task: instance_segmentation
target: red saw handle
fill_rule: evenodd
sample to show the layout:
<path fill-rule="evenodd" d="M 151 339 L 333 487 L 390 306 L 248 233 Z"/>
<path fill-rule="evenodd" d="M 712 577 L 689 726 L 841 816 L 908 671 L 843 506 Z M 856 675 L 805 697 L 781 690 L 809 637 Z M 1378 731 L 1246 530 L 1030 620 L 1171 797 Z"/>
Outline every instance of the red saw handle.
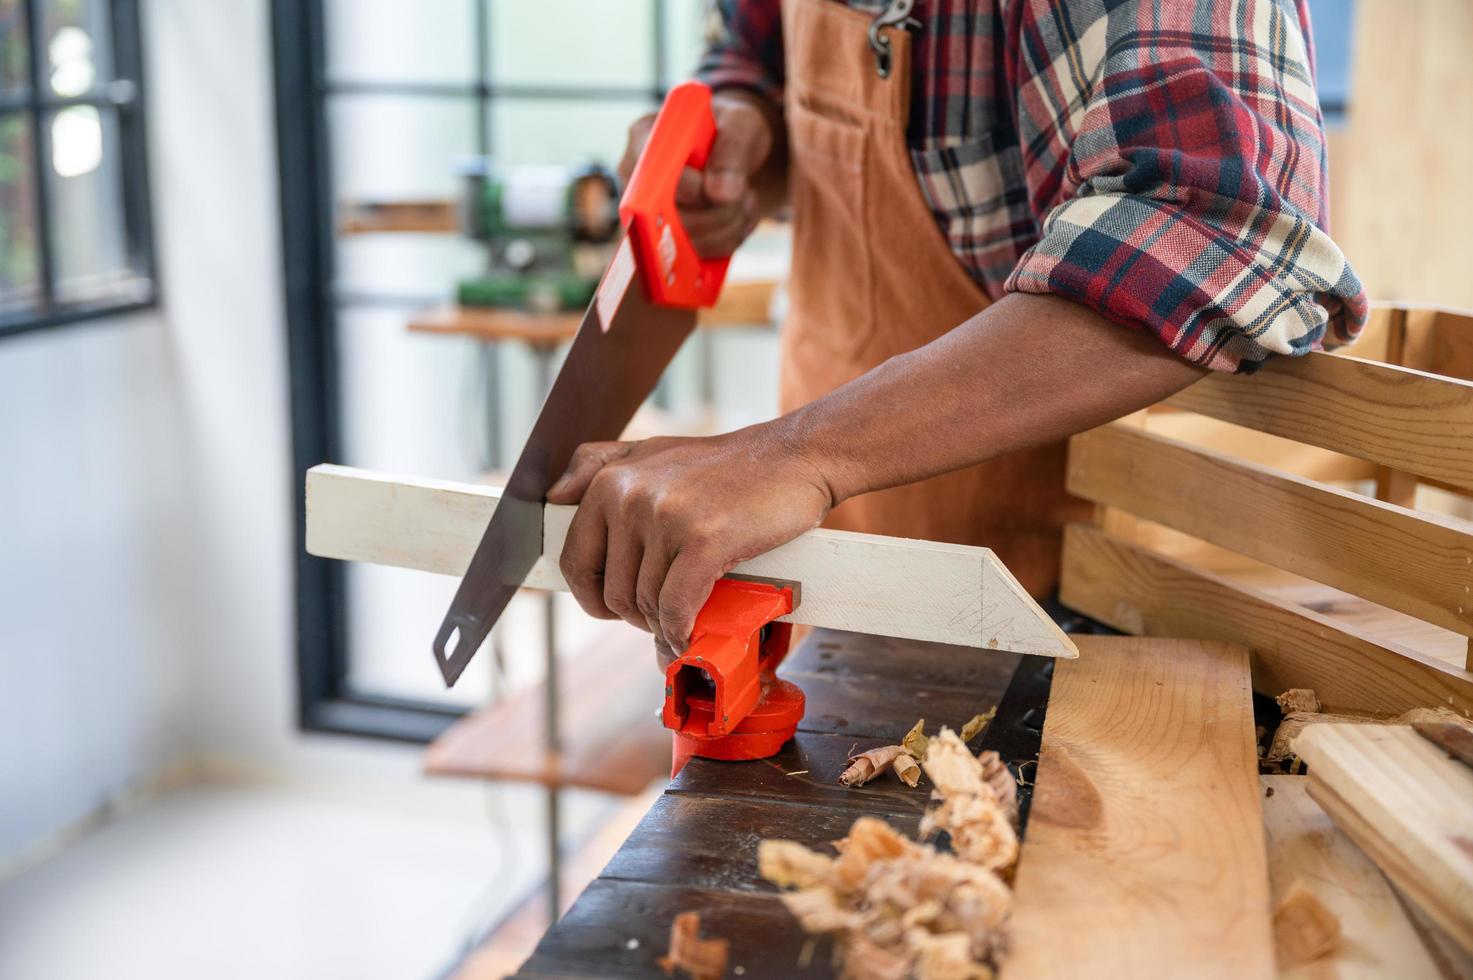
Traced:
<path fill-rule="evenodd" d="M 699 256 L 679 218 L 675 203 L 676 185 L 685 166 L 704 169 L 716 135 L 710 89 L 700 82 L 686 82 L 670 90 L 659 112 L 621 200 L 619 214 L 633 246 L 648 298 L 658 305 L 687 308 L 713 306 L 723 284 L 730 258 L 704 259 Z"/>

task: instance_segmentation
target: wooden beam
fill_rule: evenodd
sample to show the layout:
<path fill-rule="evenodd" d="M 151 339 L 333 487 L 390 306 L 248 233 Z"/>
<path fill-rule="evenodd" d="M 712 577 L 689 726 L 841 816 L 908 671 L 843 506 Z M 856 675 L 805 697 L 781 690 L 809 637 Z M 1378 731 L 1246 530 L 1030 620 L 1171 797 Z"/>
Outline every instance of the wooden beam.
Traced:
<path fill-rule="evenodd" d="M 1171 406 L 1357 457 L 1466 488 L 1473 488 L 1473 454 L 1465 449 L 1473 444 L 1473 383 L 1406 368 L 1316 351 L 1303 357 L 1275 359 L 1254 375 L 1211 374 L 1167 401 Z"/>
<path fill-rule="evenodd" d="M 733 568 L 734 573 L 799 581 L 803 587 L 800 607 L 786 621 L 855 632 L 1065 658 L 1078 656 L 1074 644 L 1048 617 L 989 549 L 819 529 Z M 496 507 L 500 488 L 393 476 L 334 465 L 318 465 L 307 473 L 307 551 L 321 557 L 375 563 L 462 576 Z M 548 505 L 544 513 L 544 553 L 525 581 L 529 588 L 567 590 L 556 562 L 575 508 Z"/>
<path fill-rule="evenodd" d="M 1296 750 L 1309 766 L 1309 794 L 1376 863 L 1388 877 L 1465 951 L 1473 954 L 1473 769 L 1455 760 L 1407 726 L 1325 724 L 1309 727 L 1296 741 Z"/>
<path fill-rule="evenodd" d="M 1079 525 L 1066 529 L 1061 597 L 1065 605 L 1126 632 L 1150 636 L 1187 636 L 1241 643 L 1251 648 L 1255 689 L 1272 696 L 1294 687 L 1314 688 L 1327 711 L 1397 715 L 1412 708 L 1445 705 L 1461 712 L 1473 712 L 1473 674 L 1415 650 L 1378 640 L 1330 618 Z"/>
<path fill-rule="evenodd" d="M 1212 642 L 1081 636 L 1081 659 L 1056 665 L 1047 709 L 1035 791 L 1018 867 L 1010 954 L 1003 967 L 1002 980 L 1080 976 L 1273 977 L 1274 969 L 1266 863 L 1246 648 Z"/>
<path fill-rule="evenodd" d="M 1342 936 L 1336 948 L 1312 964 L 1310 975 L 1353 980 L 1372 980 L 1393 976 L 1407 980 L 1442 980 L 1444 975 L 1390 884 L 1367 856 L 1338 828 L 1308 794 L 1308 778 L 1296 775 L 1261 775 L 1271 897 L 1275 907 L 1297 882 L 1308 889 L 1339 921 Z"/>
<path fill-rule="evenodd" d="M 1073 437 L 1069 446 L 1068 489 L 1078 496 L 1150 520 L 1275 566 L 1467 635 L 1473 634 L 1473 535 L 1467 523 L 1415 511 L 1113 423 Z"/>
<path fill-rule="evenodd" d="M 1466 380 L 1473 380 L 1473 314 L 1439 309 L 1429 315 L 1432 321 L 1430 350 L 1426 356 L 1431 370 L 1441 374 Z"/>

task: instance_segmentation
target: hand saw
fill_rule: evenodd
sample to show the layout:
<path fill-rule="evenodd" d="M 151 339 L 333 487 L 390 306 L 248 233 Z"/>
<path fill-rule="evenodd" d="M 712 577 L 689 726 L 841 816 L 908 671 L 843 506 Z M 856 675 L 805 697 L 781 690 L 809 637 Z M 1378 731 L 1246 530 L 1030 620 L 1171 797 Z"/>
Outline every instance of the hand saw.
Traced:
<path fill-rule="evenodd" d="M 578 444 L 617 439 L 696 324 L 696 308 L 713 304 L 720 291 L 729 260 L 699 258 L 674 206 L 677 181 L 687 165 L 703 170 L 716 135 L 710 90 L 692 81 L 669 91 L 634 169 L 618 208 L 625 235 L 597 290 L 434 641 L 435 657 L 448 687 L 455 683 L 543 551 L 543 500 L 552 483 L 562 474 Z"/>

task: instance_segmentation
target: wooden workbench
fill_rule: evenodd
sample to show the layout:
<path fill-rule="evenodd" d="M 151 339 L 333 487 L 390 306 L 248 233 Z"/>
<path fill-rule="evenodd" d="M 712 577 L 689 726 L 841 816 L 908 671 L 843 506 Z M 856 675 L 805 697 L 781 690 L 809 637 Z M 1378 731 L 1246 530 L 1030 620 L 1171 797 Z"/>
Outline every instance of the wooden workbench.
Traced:
<path fill-rule="evenodd" d="M 781 672 L 804 688 L 808 711 L 795 739 L 770 761 L 733 764 L 694 758 L 663 794 L 601 874 L 542 940 L 517 977 L 664 977 L 655 961 L 667 951 L 671 921 L 682 910 L 700 911 L 706 932 L 732 939 L 731 969 L 741 965 L 748 976 L 832 976 L 828 942 L 814 944 L 807 968 L 798 965 L 808 940 L 756 870 L 756 842 L 765 837 L 785 837 L 807 842 L 838 840 L 859 815 L 876 815 L 914 836 L 930 792 L 926 784 L 912 790 L 889 774 L 863 787 L 844 788 L 836 782 L 849 754 L 900 740 L 920 716 L 930 733 L 943 724 L 958 728 L 975 714 L 998 706 L 998 716 L 983 739 L 1012 759 L 1036 756 L 1052 660 L 1013 655 L 830 631 L 816 631 L 794 652 Z"/>

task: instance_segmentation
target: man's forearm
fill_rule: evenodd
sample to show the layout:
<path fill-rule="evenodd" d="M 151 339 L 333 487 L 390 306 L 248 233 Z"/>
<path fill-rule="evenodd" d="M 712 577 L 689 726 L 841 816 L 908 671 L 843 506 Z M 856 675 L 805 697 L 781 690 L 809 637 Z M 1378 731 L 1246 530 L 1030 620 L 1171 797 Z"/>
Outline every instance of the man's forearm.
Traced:
<path fill-rule="evenodd" d="M 920 480 L 1018 450 L 1052 442 L 1155 403 L 1197 380 L 1207 372 L 1182 360 L 1149 335 L 1110 322 L 1083 306 L 1055 297 L 1011 294 L 930 344 L 892 360 L 776 422 L 786 441 L 825 475 L 834 504 L 858 494 Z"/>

